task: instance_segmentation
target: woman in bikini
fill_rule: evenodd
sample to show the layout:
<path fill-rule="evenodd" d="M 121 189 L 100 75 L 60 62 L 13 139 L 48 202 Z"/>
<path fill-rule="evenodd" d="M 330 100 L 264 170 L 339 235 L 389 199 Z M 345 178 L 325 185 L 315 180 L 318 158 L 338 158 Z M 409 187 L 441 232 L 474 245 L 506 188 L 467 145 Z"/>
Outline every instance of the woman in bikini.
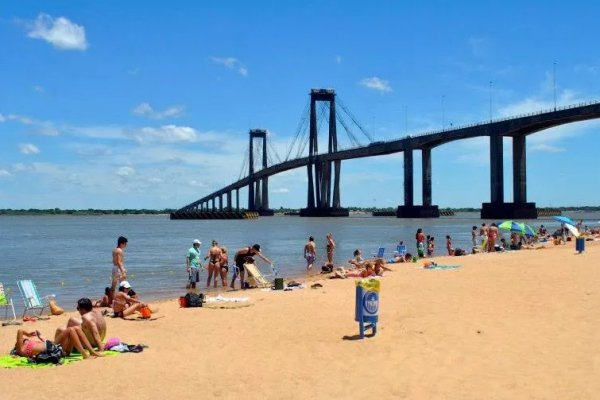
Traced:
<path fill-rule="evenodd" d="M 222 287 L 226 287 L 227 283 L 228 265 L 228 258 L 227 251 L 226 247 L 221 247 L 221 254 L 219 262 L 219 265 L 220 275 L 222 283 Z"/>
<path fill-rule="evenodd" d="M 18 330 L 15 348 L 18 355 L 29 358 L 36 359 L 41 353 L 54 354 L 60 358 L 70 354 L 74 346 L 85 360 L 91 356 L 97 357 L 102 355 L 94 350 L 89 341 L 79 326 L 74 326 L 57 333 L 54 342 L 44 339 L 39 331 L 31 332 L 27 332 L 21 329 Z"/>
<path fill-rule="evenodd" d="M 217 288 L 217 280 L 220 273 L 220 266 L 219 268 L 221 254 L 221 250 L 219 246 L 217 241 L 213 240 L 212 242 L 212 246 L 209 251 L 209 254 L 204 259 L 209 259 L 208 268 L 207 288 L 209 288 L 211 280 L 214 276 L 214 288 Z"/>
<path fill-rule="evenodd" d="M 332 233 L 328 233 L 326 236 L 326 248 L 328 263 L 329 265 L 333 266 L 333 262 L 334 252 L 336 245 L 333 239 Z"/>
<path fill-rule="evenodd" d="M 119 289 L 114 299 L 113 304 L 113 308 L 114 316 L 122 318 L 129 316 L 143 307 L 147 305 L 138 299 L 132 297 L 127 294 L 131 287 L 127 281 L 123 281 L 119 287 Z"/>

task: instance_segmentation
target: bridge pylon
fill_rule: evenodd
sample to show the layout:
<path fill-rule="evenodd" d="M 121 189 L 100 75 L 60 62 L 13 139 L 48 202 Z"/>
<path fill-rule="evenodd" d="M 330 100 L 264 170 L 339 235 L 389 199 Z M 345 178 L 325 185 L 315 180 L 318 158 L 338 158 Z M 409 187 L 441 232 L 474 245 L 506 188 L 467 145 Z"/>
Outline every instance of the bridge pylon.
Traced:
<path fill-rule="evenodd" d="M 407 148 L 404 152 L 404 205 L 398 207 L 396 213 L 397 218 L 438 218 L 440 215 L 439 209 L 437 205 L 432 205 L 432 192 L 431 175 L 432 171 L 431 162 L 431 147 L 421 147 L 422 157 L 422 199 L 423 205 L 415 205 L 413 195 L 413 148 Z"/>
<path fill-rule="evenodd" d="M 270 216 L 274 215 L 273 210 L 269 209 L 268 182 L 268 177 L 264 177 L 260 179 L 255 179 L 254 162 L 254 139 L 262 139 L 262 169 L 267 168 L 267 131 L 263 129 L 252 129 L 249 133 L 249 167 L 248 202 L 248 210 L 257 212 L 262 216 Z"/>
<path fill-rule="evenodd" d="M 337 139 L 335 101 L 335 89 L 311 89 L 310 96 L 309 148 L 309 162 L 307 166 L 308 181 L 307 200 L 307 207 L 300 210 L 300 216 L 308 217 L 341 216 L 349 216 L 348 209 L 340 207 L 340 186 L 341 160 L 325 161 L 320 159 L 318 149 L 318 136 L 316 102 L 329 102 L 328 147 L 328 153 L 338 152 Z"/>

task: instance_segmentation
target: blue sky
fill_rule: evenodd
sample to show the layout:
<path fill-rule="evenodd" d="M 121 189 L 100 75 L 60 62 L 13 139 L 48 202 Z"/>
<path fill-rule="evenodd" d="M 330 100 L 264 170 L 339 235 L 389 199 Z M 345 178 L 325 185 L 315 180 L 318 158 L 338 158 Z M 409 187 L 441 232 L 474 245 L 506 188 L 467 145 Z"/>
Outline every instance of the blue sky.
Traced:
<path fill-rule="evenodd" d="M 592 2 L 481 2 L 305 1 L 208 1 L 204 2 L 114 1 L 4 1 L 0 7 L 0 208 L 179 208 L 240 178 L 250 128 L 267 128 L 270 142 L 281 158 L 288 152 L 312 87 L 335 88 L 339 98 L 375 140 L 386 140 L 435 129 L 486 120 L 496 118 L 553 108 L 555 96 L 558 106 L 600 99 L 600 57 L 597 53 L 597 21 L 600 5 Z M 528 199 L 541 206 L 597 205 L 600 188 L 597 164 L 600 122 L 590 121 L 552 129 L 527 137 Z M 479 206 L 489 200 L 489 151 L 486 139 L 472 139 L 433 149 L 433 203 L 443 207 Z M 403 203 L 402 154 L 342 162 L 342 206 L 396 206 Z M 303 207 L 306 201 L 306 170 L 298 169 L 270 178 L 270 207 Z M 512 199 L 510 140 L 505 141 L 505 199 Z M 420 203 L 420 154 L 415 154 L 415 202 Z M 351 146 L 344 130 L 338 127 L 341 147 Z M 246 205 L 246 193 L 242 190 L 241 205 Z"/>

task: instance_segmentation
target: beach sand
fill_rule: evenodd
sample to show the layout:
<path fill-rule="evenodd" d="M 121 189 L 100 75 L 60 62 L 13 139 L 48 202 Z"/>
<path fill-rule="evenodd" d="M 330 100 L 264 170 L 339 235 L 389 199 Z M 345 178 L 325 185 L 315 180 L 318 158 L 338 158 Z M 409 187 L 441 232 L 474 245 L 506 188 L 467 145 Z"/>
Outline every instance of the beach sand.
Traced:
<path fill-rule="evenodd" d="M 127 398 L 132 399 L 277 399 L 350 399 L 367 397 L 393 399 L 598 399 L 600 388 L 600 242 L 587 242 L 584 254 L 576 255 L 573 241 L 564 246 L 551 246 L 547 249 L 457 257 L 435 257 L 438 264 L 461 264 L 456 270 L 425 270 L 418 264 L 393 264 L 394 270 L 381 279 L 379 329 L 376 336 L 357 341 L 358 326 L 354 319 L 355 280 L 321 280 L 323 288 L 265 292 L 258 290 L 227 292 L 225 296 L 250 296 L 251 306 L 231 309 L 180 309 L 176 300 L 162 302 L 154 321 L 130 321 L 108 318 L 109 334 L 131 344 L 143 343 L 149 346 L 144 352 L 77 362 L 58 367 L 39 369 L 20 368 L 0 370 L 0 397 L 4 400 L 66 396 L 85 399 Z M 26 322 L 23 326 L 52 337 L 55 328 L 68 320 L 65 314 L 46 321 Z M 1 352 L 7 353 L 13 345 L 17 326 L 0 327 Z"/>

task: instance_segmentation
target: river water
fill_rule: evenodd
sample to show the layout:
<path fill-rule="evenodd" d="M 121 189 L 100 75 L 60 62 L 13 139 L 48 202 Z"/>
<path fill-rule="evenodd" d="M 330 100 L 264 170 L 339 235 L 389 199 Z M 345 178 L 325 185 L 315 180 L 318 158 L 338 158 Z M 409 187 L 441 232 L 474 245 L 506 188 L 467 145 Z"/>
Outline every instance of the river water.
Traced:
<path fill-rule="evenodd" d="M 112 265 L 111 252 L 119 235 L 126 236 L 129 241 L 125 256 L 128 279 L 136 291 L 146 300 L 173 298 L 184 294 L 187 277 L 185 270 L 185 257 L 193 239 L 198 238 L 203 242 L 201 249 L 204 257 L 212 239 L 227 247 L 232 254 L 241 247 L 259 243 L 264 254 L 272 260 L 283 277 L 298 277 L 304 274 L 305 263 L 302 257 L 303 246 L 311 234 L 316 238 L 318 256 L 316 266 L 318 271 L 325 260 L 325 235 L 332 232 L 337 245 L 335 258 L 336 264 L 343 264 L 352 257 L 353 249 L 360 248 L 367 257 L 376 252 L 379 246 L 386 247 L 385 256 L 390 257 L 400 239 L 408 245 L 408 252 L 416 253 L 414 234 L 419 227 L 436 238 L 436 255 L 445 254 L 445 235 L 452 235 L 454 247 L 470 250 L 471 246 L 471 227 L 482 223 L 477 213 L 459 213 L 455 216 L 436 219 L 399 219 L 392 217 L 372 217 L 368 215 L 355 215 L 348 218 L 302 218 L 295 216 L 277 216 L 248 220 L 169 220 L 167 215 L 128 216 L 0 216 L 0 279 L 17 307 L 22 309 L 22 301 L 16 282 L 21 279 L 33 279 L 41 296 L 55 294 L 59 305 L 71 310 L 79 297 L 99 298 L 110 281 Z M 571 213 L 572 217 L 594 227 L 598 226 L 600 213 Z M 526 222 L 536 229 L 542 223 L 552 232 L 560 224 L 548 218 Z M 268 272 L 270 268 L 259 260 L 258 265 L 263 272 Z M 200 280 L 207 278 L 204 272 Z"/>

